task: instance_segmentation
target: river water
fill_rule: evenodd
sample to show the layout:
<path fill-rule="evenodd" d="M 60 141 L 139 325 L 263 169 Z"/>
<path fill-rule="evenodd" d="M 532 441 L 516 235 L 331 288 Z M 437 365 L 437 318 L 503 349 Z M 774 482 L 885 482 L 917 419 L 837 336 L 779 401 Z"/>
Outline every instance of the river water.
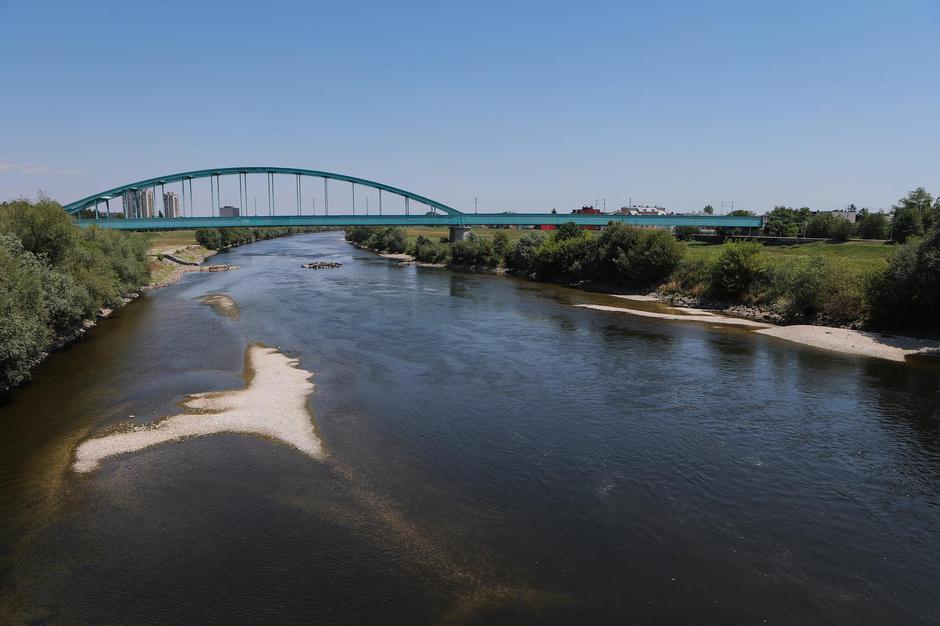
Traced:
<path fill-rule="evenodd" d="M 214 261 L 240 265 L 234 272 L 189 274 L 176 286 L 147 294 L 37 369 L 35 380 L 0 403 L 0 622 L 103 623 L 758 623 L 940 623 L 940 370 L 932 364 L 900 364 L 828 353 L 733 329 L 638 318 L 573 307 L 579 303 L 610 303 L 610 297 L 503 277 L 402 266 L 347 245 L 336 232 L 255 243 L 217 256 Z M 91 436 L 177 414 L 188 393 L 242 389 L 246 348 L 257 343 L 278 348 L 314 375 L 308 407 L 326 454 L 315 459 L 279 442 L 246 434 L 218 434 L 168 443 L 105 459 L 90 473 L 72 471 L 77 446 Z M 222 315 L 199 298 L 228 293 L 238 306 L 238 317 Z M 343 268 L 313 271 L 299 266 L 313 260 L 343 261 Z"/>

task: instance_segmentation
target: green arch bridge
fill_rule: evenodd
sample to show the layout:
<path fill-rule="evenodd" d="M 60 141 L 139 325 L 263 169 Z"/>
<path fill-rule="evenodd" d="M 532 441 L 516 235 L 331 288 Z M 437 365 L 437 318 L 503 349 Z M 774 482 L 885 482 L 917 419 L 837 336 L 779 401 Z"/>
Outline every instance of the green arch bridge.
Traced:
<path fill-rule="evenodd" d="M 130 230 L 167 230 L 209 227 L 320 226 L 346 226 L 359 225 L 392 226 L 447 226 L 453 228 L 476 226 L 515 225 L 519 226 L 558 225 L 569 222 L 587 226 L 601 226 L 613 221 L 642 226 L 761 227 L 761 218 L 748 216 L 678 215 L 639 216 L 544 213 L 465 213 L 429 198 L 390 185 L 347 175 L 309 169 L 276 167 L 229 167 L 185 172 L 148 179 L 124 185 L 73 202 L 63 207 L 68 213 L 76 216 L 78 225 L 86 226 L 94 224 L 101 227 Z M 129 192 L 152 190 L 156 208 L 157 191 L 173 190 L 179 184 L 181 203 L 179 215 L 170 217 L 131 216 L 112 217 L 110 201 Z M 289 175 L 295 178 L 296 214 L 275 214 L 275 175 Z M 249 174 L 266 175 L 267 201 L 267 215 L 246 215 L 248 196 L 248 178 Z M 239 185 L 239 216 L 220 217 L 221 180 L 222 176 L 237 176 Z M 329 181 L 351 184 L 352 212 L 330 213 L 329 196 Z M 305 213 L 302 206 L 302 180 L 322 179 L 324 201 L 319 214 L 315 210 Z M 197 179 L 209 179 L 211 203 L 210 215 L 194 215 L 192 181 Z M 355 214 L 356 186 L 378 190 L 378 214 Z M 383 193 L 404 198 L 404 214 L 388 214 L 383 211 Z M 412 214 L 411 202 L 428 207 L 428 211 Z"/>

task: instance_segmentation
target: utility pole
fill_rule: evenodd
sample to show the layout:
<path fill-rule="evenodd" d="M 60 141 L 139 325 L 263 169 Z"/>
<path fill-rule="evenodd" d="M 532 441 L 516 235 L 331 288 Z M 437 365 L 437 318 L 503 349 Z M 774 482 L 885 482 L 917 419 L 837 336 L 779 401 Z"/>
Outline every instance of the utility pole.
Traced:
<path fill-rule="evenodd" d="M 476 214 L 478 211 L 478 200 L 477 196 L 474 196 L 474 213 Z"/>

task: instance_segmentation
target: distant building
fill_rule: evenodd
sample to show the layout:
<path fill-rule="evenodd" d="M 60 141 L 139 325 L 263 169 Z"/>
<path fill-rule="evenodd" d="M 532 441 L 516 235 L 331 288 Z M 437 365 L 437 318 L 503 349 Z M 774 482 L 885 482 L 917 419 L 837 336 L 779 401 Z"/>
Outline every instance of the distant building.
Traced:
<path fill-rule="evenodd" d="M 129 219 L 150 218 L 154 217 L 154 198 L 152 189 L 139 189 L 124 192 L 123 197 L 123 201 L 125 217 Z"/>
<path fill-rule="evenodd" d="M 163 194 L 164 216 L 168 218 L 176 218 L 180 217 L 180 204 L 179 195 L 175 192 L 167 192 Z"/>
<path fill-rule="evenodd" d="M 821 214 L 828 214 L 845 220 L 852 224 L 855 224 L 857 220 L 857 210 L 853 209 L 836 209 L 838 210 L 824 211 L 820 211 Z"/>
<path fill-rule="evenodd" d="M 571 211 L 572 214 L 587 215 L 603 215 L 602 211 L 595 208 L 592 206 L 588 205 Z M 583 230 L 599 230 L 603 227 L 599 225 L 582 225 L 579 227 Z"/>
<path fill-rule="evenodd" d="M 219 212 L 219 217 L 240 217 L 240 212 L 238 207 L 228 205 L 220 207 Z"/>
<path fill-rule="evenodd" d="M 646 217 L 659 216 L 668 214 L 665 208 L 656 206 L 637 206 L 625 206 L 620 208 L 619 213 L 623 215 Z M 665 228 L 671 230 L 671 227 L 652 224 L 634 224 L 635 227 L 646 229 Z"/>
<path fill-rule="evenodd" d="M 576 209 L 571 211 L 572 214 L 601 215 L 603 214 L 600 210 L 596 209 L 592 206 L 583 206 L 579 209 Z"/>
<path fill-rule="evenodd" d="M 619 211 L 620 214 L 636 216 L 647 216 L 666 215 L 666 208 L 655 206 L 623 206 Z"/>

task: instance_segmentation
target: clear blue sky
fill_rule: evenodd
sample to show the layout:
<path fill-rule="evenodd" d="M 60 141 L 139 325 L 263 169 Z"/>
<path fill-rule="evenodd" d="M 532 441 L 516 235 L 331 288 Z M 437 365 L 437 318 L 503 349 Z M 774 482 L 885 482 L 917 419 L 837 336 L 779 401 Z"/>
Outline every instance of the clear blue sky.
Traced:
<path fill-rule="evenodd" d="M 61 2 L 0 0 L 0 199 L 44 191 L 64 203 L 123 183 L 184 170 L 233 165 L 284 165 L 348 173 L 405 188 L 470 211 L 476 194 L 482 210 L 565 210 L 606 196 L 608 210 L 632 200 L 684 211 L 726 201 L 761 212 L 777 204 L 831 208 L 850 203 L 883 208 L 917 185 L 940 194 L 940 5 L 939 1 L 633 2 Z"/>

